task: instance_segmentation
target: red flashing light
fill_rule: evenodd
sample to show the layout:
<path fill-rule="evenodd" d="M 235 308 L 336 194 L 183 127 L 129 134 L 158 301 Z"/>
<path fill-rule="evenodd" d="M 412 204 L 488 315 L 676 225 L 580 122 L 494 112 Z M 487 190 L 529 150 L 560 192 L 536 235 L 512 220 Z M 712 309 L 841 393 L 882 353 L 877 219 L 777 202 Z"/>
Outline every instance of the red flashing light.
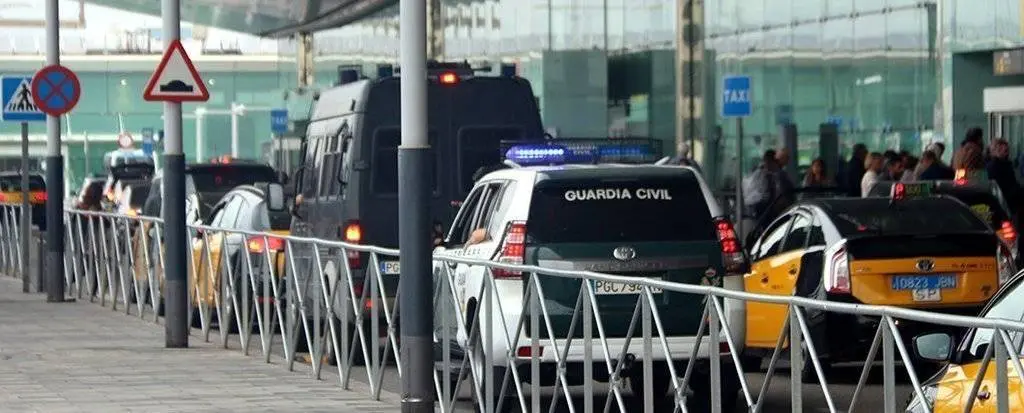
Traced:
<path fill-rule="evenodd" d="M 892 191 L 892 199 L 899 200 L 903 199 L 905 196 L 905 185 L 902 183 L 894 183 Z"/>
<path fill-rule="evenodd" d="M 451 72 L 445 72 L 440 75 L 439 80 L 441 84 L 447 84 L 449 85 L 458 83 L 458 77 L 455 73 Z"/>
<path fill-rule="evenodd" d="M 274 237 L 254 236 L 249 238 L 247 244 L 248 248 L 251 253 L 260 254 L 267 250 L 274 251 L 283 251 L 285 248 L 285 243 L 283 239 Z"/>
<path fill-rule="evenodd" d="M 968 182 L 966 169 L 957 169 L 955 172 L 954 185 L 960 186 L 967 185 Z"/>

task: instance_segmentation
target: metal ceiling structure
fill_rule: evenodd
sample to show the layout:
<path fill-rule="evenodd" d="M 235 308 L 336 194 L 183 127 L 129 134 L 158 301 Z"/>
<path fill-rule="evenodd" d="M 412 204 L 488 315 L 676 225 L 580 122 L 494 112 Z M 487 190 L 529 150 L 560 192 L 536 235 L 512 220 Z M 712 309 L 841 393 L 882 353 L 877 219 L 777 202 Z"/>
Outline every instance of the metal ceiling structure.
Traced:
<path fill-rule="evenodd" d="M 397 4 L 398 0 L 182 0 L 181 20 L 191 23 L 268 37 L 285 37 L 301 32 L 314 32 L 343 26 L 372 15 L 390 6 Z M 151 0 L 85 0 L 89 3 L 127 11 L 160 16 L 160 2 Z"/>

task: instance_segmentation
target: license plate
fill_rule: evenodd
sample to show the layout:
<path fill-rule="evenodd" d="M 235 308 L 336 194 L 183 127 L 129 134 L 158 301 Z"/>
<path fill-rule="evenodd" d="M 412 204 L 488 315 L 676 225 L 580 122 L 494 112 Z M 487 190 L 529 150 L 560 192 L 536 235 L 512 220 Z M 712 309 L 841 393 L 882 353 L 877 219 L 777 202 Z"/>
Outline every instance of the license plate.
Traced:
<path fill-rule="evenodd" d="M 891 288 L 894 290 L 932 290 L 953 289 L 957 288 L 957 276 L 952 274 L 937 274 L 935 275 L 909 275 L 893 276 L 891 282 Z"/>
<path fill-rule="evenodd" d="M 593 280 L 596 295 L 621 295 L 640 294 L 643 290 L 643 286 L 639 284 L 612 282 L 599 280 Z M 652 294 L 659 294 L 663 292 L 663 289 L 656 287 L 651 287 Z M 655 279 L 660 281 L 660 278 Z"/>
<path fill-rule="evenodd" d="M 382 275 L 400 275 L 400 261 L 384 261 L 380 263 L 381 271 Z"/>
<path fill-rule="evenodd" d="M 912 297 L 915 302 L 936 302 L 941 301 L 941 289 L 935 288 L 930 289 L 916 289 L 912 290 Z"/>

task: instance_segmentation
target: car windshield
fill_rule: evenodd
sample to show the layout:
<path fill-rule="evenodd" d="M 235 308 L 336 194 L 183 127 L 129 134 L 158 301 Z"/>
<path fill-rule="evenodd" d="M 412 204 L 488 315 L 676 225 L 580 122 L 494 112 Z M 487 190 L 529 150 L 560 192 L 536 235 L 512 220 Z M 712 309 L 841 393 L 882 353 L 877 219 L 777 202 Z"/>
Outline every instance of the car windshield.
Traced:
<path fill-rule="evenodd" d="M 951 199 L 935 197 L 931 198 L 909 199 L 891 202 L 887 199 L 875 198 L 828 200 L 830 214 L 839 232 L 844 236 L 867 234 L 882 235 L 916 235 L 962 233 L 968 233 L 988 230 L 988 225 L 977 217 L 970 209 Z"/>
<path fill-rule="evenodd" d="M 534 191 L 529 218 L 529 235 L 534 243 L 598 242 L 640 242 L 704 240 L 717 239 L 709 208 L 698 183 L 692 176 L 606 180 L 582 179 L 562 179 L 542 181 Z"/>

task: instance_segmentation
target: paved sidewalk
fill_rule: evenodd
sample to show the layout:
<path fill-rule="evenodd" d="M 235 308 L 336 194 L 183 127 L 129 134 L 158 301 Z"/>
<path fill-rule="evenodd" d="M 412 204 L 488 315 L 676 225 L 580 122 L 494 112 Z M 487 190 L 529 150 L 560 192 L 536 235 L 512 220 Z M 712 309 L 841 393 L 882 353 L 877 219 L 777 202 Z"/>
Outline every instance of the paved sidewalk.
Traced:
<path fill-rule="evenodd" d="M 321 412 L 362 413 L 399 411 L 399 396 L 385 392 L 379 402 L 371 400 L 366 385 L 353 381 L 349 392 L 340 388 L 336 377 L 326 376 L 321 382 L 309 376 L 308 370 L 297 365 L 296 372 L 287 372 L 279 358 L 267 365 L 259 356 L 244 356 L 239 351 L 222 349 L 193 335 L 190 349 L 174 350 L 163 348 L 163 326 L 86 302 L 55 304 L 46 304 L 44 295 L 21 293 L 20 281 L 0 275 L 0 412 L 255 412 Z"/>

